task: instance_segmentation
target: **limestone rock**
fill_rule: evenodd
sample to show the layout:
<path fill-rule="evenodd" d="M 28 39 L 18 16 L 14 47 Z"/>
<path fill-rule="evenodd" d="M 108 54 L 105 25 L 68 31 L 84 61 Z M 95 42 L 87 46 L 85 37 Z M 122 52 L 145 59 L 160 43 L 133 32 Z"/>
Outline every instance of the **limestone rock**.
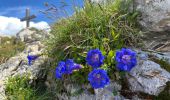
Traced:
<path fill-rule="evenodd" d="M 136 4 L 137 10 L 141 11 L 142 17 L 141 16 L 141 20 L 140 22 L 142 26 L 146 28 L 154 31 L 158 31 L 169 30 L 170 28 L 170 20 L 169 22 L 170 16 L 170 1 L 168 0 L 135 0 Z"/>
<path fill-rule="evenodd" d="M 99 89 L 95 89 L 95 94 L 92 94 L 85 90 L 83 93 L 77 96 L 74 96 L 68 97 L 64 94 L 58 94 L 59 99 L 65 98 L 63 99 L 68 100 L 124 100 L 124 97 L 122 96 L 118 93 L 118 95 L 113 95 L 113 91 L 117 91 L 121 90 L 121 85 L 116 82 L 111 82 L 109 85 L 104 88 Z M 81 88 L 73 85 L 68 85 L 66 86 L 65 86 L 67 90 L 68 91 L 72 93 L 73 93 L 80 89 Z M 87 87 L 89 87 L 88 85 Z"/>
<path fill-rule="evenodd" d="M 22 30 L 18 33 L 16 35 L 17 38 L 22 41 L 28 43 L 36 41 L 40 41 L 44 40 L 44 39 L 49 37 L 49 36 L 48 32 L 47 32 L 43 30 L 39 30 L 32 28 L 26 28 Z"/>
<path fill-rule="evenodd" d="M 131 70 L 129 74 L 126 75 L 128 76 L 126 76 L 130 85 L 130 89 L 135 92 L 142 92 L 152 95 L 157 95 L 164 90 L 165 87 L 167 82 L 170 81 L 170 73 L 160 67 L 160 65 L 152 61 L 148 60 L 144 61 L 141 61 L 143 62 L 139 64 Z"/>
<path fill-rule="evenodd" d="M 163 60 L 169 63 L 170 65 L 170 52 L 167 52 L 165 53 L 160 54 L 156 53 L 152 53 L 151 55 L 156 56 L 154 57 L 160 60 Z"/>
<path fill-rule="evenodd" d="M 120 98 L 118 99 L 123 100 L 124 97 L 120 95 L 118 91 L 121 90 L 122 86 L 121 88 L 121 85 L 116 82 L 114 82 L 112 81 L 109 85 L 102 89 L 97 89 L 95 90 L 95 94 L 96 100 L 113 100 L 117 98 Z M 113 91 L 117 91 L 118 93 L 116 94 L 119 94 L 115 96 L 114 94 L 113 96 Z"/>
<path fill-rule="evenodd" d="M 141 15 L 139 19 L 139 22 L 143 28 L 143 30 L 146 32 L 142 35 L 144 36 L 143 38 L 145 43 L 144 43 L 148 49 L 150 49 L 163 52 L 169 52 L 170 50 L 170 33 L 169 35 L 170 27 L 170 0 L 133 0 L 135 1 L 135 5 L 134 3 L 136 9 L 141 12 Z"/>

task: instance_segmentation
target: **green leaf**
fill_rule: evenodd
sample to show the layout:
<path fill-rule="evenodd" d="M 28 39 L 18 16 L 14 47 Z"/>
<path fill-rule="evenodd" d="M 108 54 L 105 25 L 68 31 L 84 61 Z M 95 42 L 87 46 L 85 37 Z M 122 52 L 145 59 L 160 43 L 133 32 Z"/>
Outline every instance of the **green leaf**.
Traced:
<path fill-rule="evenodd" d="M 120 34 L 116 34 L 114 38 L 114 41 L 119 39 Z"/>
<path fill-rule="evenodd" d="M 112 28 L 111 33 L 112 37 L 114 38 L 115 37 L 115 33 L 113 29 Z"/>
<path fill-rule="evenodd" d="M 107 62 L 110 66 L 111 64 L 113 59 L 112 59 L 115 53 L 112 49 L 111 51 L 109 51 L 107 58 Z"/>

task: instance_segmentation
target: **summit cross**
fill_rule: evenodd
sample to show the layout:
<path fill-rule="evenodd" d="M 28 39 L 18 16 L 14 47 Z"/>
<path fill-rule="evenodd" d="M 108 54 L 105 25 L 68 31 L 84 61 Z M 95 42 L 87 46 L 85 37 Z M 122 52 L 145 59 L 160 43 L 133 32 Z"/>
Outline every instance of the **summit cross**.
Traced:
<path fill-rule="evenodd" d="M 31 15 L 30 17 L 30 9 L 28 7 L 26 10 L 26 16 L 20 20 L 22 21 L 26 21 L 26 26 L 27 28 L 30 27 L 30 20 L 36 18 L 36 16 L 35 15 Z"/>

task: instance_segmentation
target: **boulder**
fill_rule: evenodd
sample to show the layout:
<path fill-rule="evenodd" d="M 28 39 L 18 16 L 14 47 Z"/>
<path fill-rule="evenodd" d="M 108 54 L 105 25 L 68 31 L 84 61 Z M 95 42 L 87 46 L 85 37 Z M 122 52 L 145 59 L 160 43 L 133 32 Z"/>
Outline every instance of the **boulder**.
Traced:
<path fill-rule="evenodd" d="M 128 82 L 130 86 L 130 89 L 134 92 L 142 92 L 152 95 L 157 95 L 161 92 L 163 91 L 166 86 L 166 84 L 169 80 L 170 82 L 170 73 L 160 67 L 160 65 L 152 61 L 148 60 L 143 60 L 145 61 L 142 61 L 135 67 L 131 70 L 129 74 L 126 75 Z"/>
<path fill-rule="evenodd" d="M 169 22 L 170 16 L 170 1 L 168 0 L 135 0 L 136 4 L 136 8 L 141 12 L 142 16 L 140 22 L 141 25 L 146 28 L 153 31 L 159 31 L 170 30 L 170 20 Z"/>
<path fill-rule="evenodd" d="M 140 25 L 142 26 L 144 31 L 145 31 L 143 35 L 144 37 L 143 36 L 144 43 L 148 49 L 150 49 L 163 52 L 169 52 L 170 50 L 170 33 L 169 35 L 170 29 L 170 0 L 134 0 L 135 2 L 135 9 L 139 11 L 141 15 L 138 21 L 139 21 Z"/>

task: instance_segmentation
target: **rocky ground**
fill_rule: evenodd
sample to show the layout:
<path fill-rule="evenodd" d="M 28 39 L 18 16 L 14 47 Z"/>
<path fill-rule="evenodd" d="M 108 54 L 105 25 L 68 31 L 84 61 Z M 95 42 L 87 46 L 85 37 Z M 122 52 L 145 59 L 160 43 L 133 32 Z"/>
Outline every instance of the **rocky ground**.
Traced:
<path fill-rule="evenodd" d="M 46 59 L 47 57 L 41 54 L 44 52 L 45 47 L 42 43 L 43 39 L 47 38 L 48 37 L 48 33 L 44 32 L 39 33 L 38 31 L 30 29 L 29 30 L 28 28 L 23 30 L 17 34 L 17 38 L 26 43 L 26 46 L 24 51 L 20 53 L 15 56 L 10 58 L 7 62 L 1 65 L 0 66 L 0 100 L 2 100 L 6 99 L 5 94 L 5 82 L 7 81 L 8 77 L 14 76 L 20 74 L 18 75 L 22 75 L 25 73 L 31 73 L 30 79 L 32 80 L 30 81 L 40 80 L 44 78 L 46 74 L 45 75 L 45 71 L 44 73 Z M 31 66 L 28 65 L 28 61 L 27 57 L 28 55 L 28 51 L 30 55 L 34 55 L 39 56 L 32 64 Z"/>

